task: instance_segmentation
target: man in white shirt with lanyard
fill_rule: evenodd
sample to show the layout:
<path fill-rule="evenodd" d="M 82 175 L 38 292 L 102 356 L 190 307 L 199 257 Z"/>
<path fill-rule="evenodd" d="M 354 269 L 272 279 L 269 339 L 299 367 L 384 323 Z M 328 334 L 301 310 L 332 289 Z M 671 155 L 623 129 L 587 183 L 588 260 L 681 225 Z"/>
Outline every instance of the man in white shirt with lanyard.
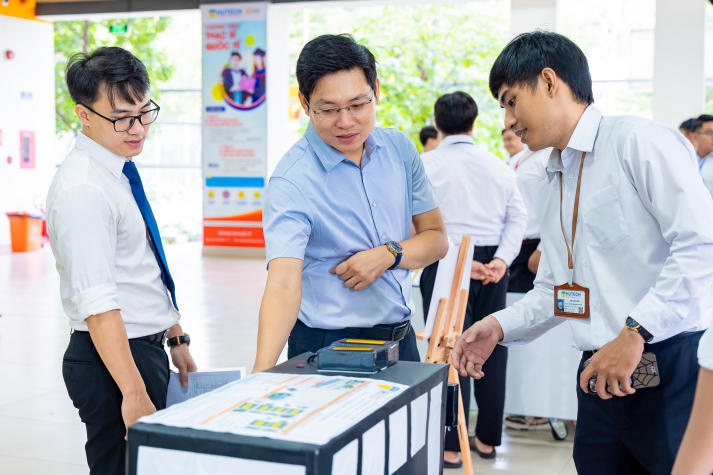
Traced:
<path fill-rule="evenodd" d="M 697 373 L 696 347 L 703 330 L 709 325 L 713 308 L 713 202 L 698 175 L 693 151 L 679 132 L 645 119 L 630 117 L 604 117 L 593 105 L 591 79 L 585 55 L 572 41 L 556 33 L 537 31 L 513 38 L 496 60 L 490 72 L 490 90 L 505 110 L 505 126 L 512 128 L 533 151 L 554 146 L 547 167 L 547 183 L 543 188 L 542 241 L 543 251 L 534 289 L 512 306 L 483 319 L 464 332 L 453 350 L 453 363 L 463 376 L 484 377 L 483 364 L 497 343 L 527 342 L 562 322 L 570 327 L 574 345 L 583 352 L 577 379 L 578 413 L 573 455 L 578 474 L 669 474 L 691 410 Z M 653 363 L 637 368 L 644 352 L 653 354 L 659 365 L 655 377 L 638 378 L 653 371 Z"/>
<path fill-rule="evenodd" d="M 64 309 L 70 321 L 71 334 L 62 364 L 65 386 L 87 430 L 86 456 L 91 475 L 125 474 L 125 439 L 128 428 L 140 418 L 165 407 L 169 368 L 164 342 L 168 342 L 173 363 L 179 371 L 182 385 L 188 385 L 188 371 L 197 371 L 188 347 L 190 340 L 181 328 L 173 284 L 154 217 L 132 160 L 142 149 L 151 124 L 156 120 L 160 107 L 149 98 L 149 78 L 144 65 L 128 51 L 117 47 L 103 47 L 89 54 L 79 53 L 70 58 L 66 72 L 68 90 L 76 104 L 75 112 L 83 125 L 75 144 L 56 173 L 47 196 L 47 217 L 50 240 L 60 278 L 60 292 Z"/>
<path fill-rule="evenodd" d="M 425 171 L 436 193 L 448 236 L 458 245 L 464 235 L 469 235 L 474 248 L 470 286 L 464 328 L 492 313 L 505 307 L 508 283 L 507 268 L 519 251 L 527 220 L 526 210 L 517 187 L 515 173 L 495 156 L 475 143 L 472 134 L 478 110 L 475 100 L 465 92 L 458 91 L 439 97 L 434 106 L 435 125 L 443 139 L 437 148 L 422 155 Z M 498 345 L 488 363 L 489 375 L 487 379 L 474 382 L 474 395 L 479 408 L 476 429 L 470 446 L 483 458 L 495 458 L 495 447 L 501 443 L 505 390 L 505 375 L 507 363 L 507 349 Z M 424 305 L 424 315 L 428 315 L 438 264 L 438 261 L 423 270 L 420 282 Z M 458 456 L 459 446 L 456 430 L 446 435 L 445 445 L 444 468 L 460 467 Z M 465 413 L 469 411 L 471 379 L 466 377 L 460 381 Z"/>

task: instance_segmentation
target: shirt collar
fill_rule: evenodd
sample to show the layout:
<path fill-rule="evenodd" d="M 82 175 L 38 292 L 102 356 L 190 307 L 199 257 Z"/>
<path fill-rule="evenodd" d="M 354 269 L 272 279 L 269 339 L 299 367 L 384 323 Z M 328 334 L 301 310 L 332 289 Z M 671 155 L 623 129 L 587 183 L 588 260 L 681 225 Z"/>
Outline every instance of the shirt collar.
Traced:
<path fill-rule="evenodd" d="M 81 131 L 76 135 L 76 148 L 86 153 L 97 163 L 104 167 L 117 177 L 121 178 L 123 174 L 123 167 L 127 159 L 110 151 L 92 139 L 88 137 Z"/>
<path fill-rule="evenodd" d="M 574 155 L 582 152 L 589 153 L 593 151 L 594 145 L 602 117 L 602 113 L 593 105 L 589 105 L 585 110 L 577 123 L 566 147 L 562 152 L 556 149 L 552 151 L 546 167 L 547 171 L 551 173 L 558 172 L 563 170 L 562 160 L 561 155 Z"/>
<path fill-rule="evenodd" d="M 341 162 L 347 161 L 354 164 L 354 162 L 348 159 L 340 152 L 325 142 L 317 133 L 310 122 L 305 132 L 304 137 L 312 148 L 314 153 L 326 171 L 329 171 Z M 383 146 L 381 142 L 375 137 L 372 129 L 372 131 L 365 141 L 364 154 L 363 156 L 368 159 L 377 149 Z"/>
<path fill-rule="evenodd" d="M 472 136 L 465 134 L 455 134 L 453 135 L 449 135 L 444 137 L 439 145 L 446 145 L 458 143 L 466 143 L 475 144 L 474 140 Z"/>

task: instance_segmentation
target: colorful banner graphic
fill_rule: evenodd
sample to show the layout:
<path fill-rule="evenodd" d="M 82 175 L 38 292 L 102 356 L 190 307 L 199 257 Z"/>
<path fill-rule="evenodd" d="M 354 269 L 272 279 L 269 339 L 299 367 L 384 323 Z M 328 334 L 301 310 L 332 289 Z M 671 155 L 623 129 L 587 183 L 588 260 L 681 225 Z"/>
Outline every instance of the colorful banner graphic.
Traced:
<path fill-rule="evenodd" d="M 267 158 L 266 65 L 266 19 L 267 3 L 207 4 L 201 6 L 203 29 L 202 159 L 204 183 L 203 187 L 204 247 L 264 247 L 262 216 Z"/>

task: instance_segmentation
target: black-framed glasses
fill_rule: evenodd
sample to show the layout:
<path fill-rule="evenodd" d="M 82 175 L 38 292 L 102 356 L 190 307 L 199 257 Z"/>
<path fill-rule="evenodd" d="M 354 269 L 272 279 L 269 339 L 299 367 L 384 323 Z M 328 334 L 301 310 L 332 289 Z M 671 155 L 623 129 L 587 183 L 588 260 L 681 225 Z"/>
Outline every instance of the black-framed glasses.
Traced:
<path fill-rule="evenodd" d="M 143 125 L 148 125 L 156 121 L 160 108 L 152 99 L 150 102 L 155 108 L 135 116 L 124 117 L 117 119 L 112 119 L 97 112 L 85 104 L 78 103 L 100 117 L 112 123 L 114 128 L 115 132 L 125 132 L 131 129 L 137 119 Z"/>
<path fill-rule="evenodd" d="M 354 116 L 360 116 L 368 111 L 368 105 L 372 103 L 374 99 L 374 92 L 372 91 L 369 99 L 368 100 L 350 104 L 342 107 L 338 107 L 321 109 L 315 109 L 307 102 L 309 108 L 318 120 L 323 121 L 335 120 L 338 116 L 341 110 L 345 110 L 349 112 Z"/>

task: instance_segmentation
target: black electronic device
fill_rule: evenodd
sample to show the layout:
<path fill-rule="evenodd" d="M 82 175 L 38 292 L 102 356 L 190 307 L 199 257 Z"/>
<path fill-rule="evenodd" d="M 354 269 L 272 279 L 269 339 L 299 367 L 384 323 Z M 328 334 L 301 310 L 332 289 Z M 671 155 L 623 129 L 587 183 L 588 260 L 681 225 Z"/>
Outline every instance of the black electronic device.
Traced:
<path fill-rule="evenodd" d="M 399 342 L 393 341 L 346 338 L 337 341 L 317 351 L 317 368 L 319 372 L 373 374 L 393 364 L 398 360 L 399 352 Z"/>

